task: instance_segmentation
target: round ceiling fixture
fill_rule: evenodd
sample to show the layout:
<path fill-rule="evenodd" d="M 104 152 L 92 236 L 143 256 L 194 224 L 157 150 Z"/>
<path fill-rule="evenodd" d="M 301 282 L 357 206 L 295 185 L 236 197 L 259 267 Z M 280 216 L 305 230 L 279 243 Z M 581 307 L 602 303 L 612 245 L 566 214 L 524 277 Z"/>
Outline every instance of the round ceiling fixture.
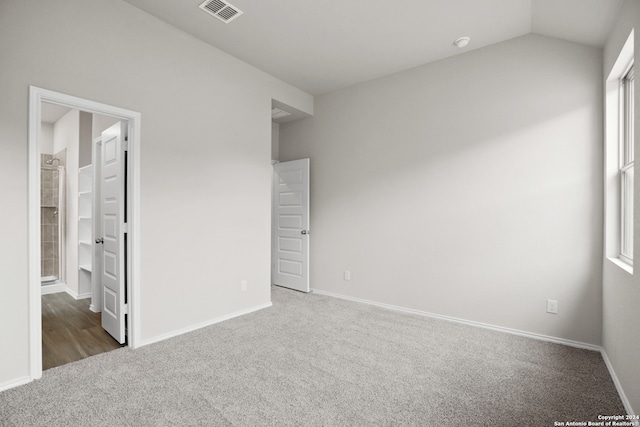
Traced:
<path fill-rule="evenodd" d="M 456 40 L 455 40 L 454 44 L 459 48 L 463 48 L 467 46 L 470 42 L 470 37 L 461 37 Z"/>

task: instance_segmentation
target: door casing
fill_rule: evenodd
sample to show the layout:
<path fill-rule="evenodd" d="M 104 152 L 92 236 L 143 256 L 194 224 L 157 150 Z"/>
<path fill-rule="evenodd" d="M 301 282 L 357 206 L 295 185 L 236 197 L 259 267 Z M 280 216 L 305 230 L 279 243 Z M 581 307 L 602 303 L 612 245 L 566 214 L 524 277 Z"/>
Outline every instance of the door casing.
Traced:
<path fill-rule="evenodd" d="M 129 147 L 127 173 L 128 236 L 127 241 L 127 278 L 129 285 L 127 289 L 129 305 L 128 320 L 128 343 L 131 348 L 137 348 L 140 341 L 140 208 L 140 157 L 141 113 L 41 88 L 29 86 L 28 167 L 28 257 L 29 307 L 29 373 L 31 381 L 42 377 L 42 338 L 40 273 L 41 275 L 40 232 L 40 143 L 41 103 L 46 102 L 80 110 L 114 117 L 128 122 Z"/>

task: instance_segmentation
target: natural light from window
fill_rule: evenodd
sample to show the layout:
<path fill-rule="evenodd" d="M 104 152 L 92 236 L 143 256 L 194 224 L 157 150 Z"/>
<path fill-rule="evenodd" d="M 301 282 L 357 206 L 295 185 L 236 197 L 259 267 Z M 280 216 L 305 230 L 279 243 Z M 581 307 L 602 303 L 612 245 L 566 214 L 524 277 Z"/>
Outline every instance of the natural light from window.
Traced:
<path fill-rule="evenodd" d="M 621 214 L 620 227 L 620 259 L 629 264 L 632 264 L 633 258 L 633 197 L 634 165 L 634 69 L 632 64 L 630 64 L 627 71 L 621 81 L 621 127 L 620 134 L 621 138 L 620 147 L 620 210 Z"/>
<path fill-rule="evenodd" d="M 634 30 L 631 30 L 614 63 L 609 74 L 605 80 L 605 197 L 605 258 L 628 273 L 633 275 L 634 215 L 634 106 Z"/>

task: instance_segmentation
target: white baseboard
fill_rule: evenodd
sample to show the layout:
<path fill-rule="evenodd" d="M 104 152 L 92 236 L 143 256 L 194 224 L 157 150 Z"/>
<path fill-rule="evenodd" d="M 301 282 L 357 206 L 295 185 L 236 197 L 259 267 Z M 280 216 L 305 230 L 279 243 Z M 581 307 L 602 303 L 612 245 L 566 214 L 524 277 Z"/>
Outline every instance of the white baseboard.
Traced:
<path fill-rule="evenodd" d="M 76 300 L 86 299 L 92 297 L 92 293 L 87 293 L 79 294 L 73 290 L 67 287 L 65 287 L 65 292 L 71 296 Z"/>
<path fill-rule="evenodd" d="M 56 283 L 54 284 L 41 286 L 41 294 L 44 295 L 65 292 L 67 288 L 67 287 L 66 283 Z"/>
<path fill-rule="evenodd" d="M 91 303 L 89 307 L 90 311 L 95 312 L 93 313 L 98 313 L 102 311 L 92 303 Z"/>
<path fill-rule="evenodd" d="M 16 387 L 26 384 L 32 381 L 32 377 L 26 376 L 28 377 L 24 377 L 6 382 L 0 384 L 0 392 Z"/>
<path fill-rule="evenodd" d="M 42 291 L 42 295 L 45 295 L 65 292 L 76 300 L 84 299 L 93 297 L 91 292 L 87 293 L 79 294 L 68 287 L 66 283 L 56 283 L 51 285 L 45 285 L 41 287 Z"/>
<path fill-rule="evenodd" d="M 472 321 L 416 310 L 377 302 L 348 296 L 320 290 L 312 289 L 311 291 L 318 294 L 371 305 L 407 313 L 420 315 L 424 316 L 468 325 L 535 339 L 569 346 L 584 349 L 600 352 L 621 400 L 628 415 L 635 415 L 632 407 L 627 397 L 608 357 L 605 351 L 601 346 L 570 340 L 538 334 Z"/>
<path fill-rule="evenodd" d="M 601 353 L 605 363 L 623 404 L 628 415 L 636 415 L 624 391 L 620 382 L 608 357 L 603 347 Z"/>
<path fill-rule="evenodd" d="M 429 317 L 483 328 L 511 334 L 535 339 L 569 346 L 594 351 L 601 352 L 601 347 L 597 345 L 544 335 L 478 322 L 427 312 L 363 299 L 348 296 L 320 290 L 312 289 L 312 292 L 319 294 L 366 304 L 372 305 L 397 311 Z"/>
<path fill-rule="evenodd" d="M 137 348 L 158 342 L 184 334 L 190 332 L 227 320 L 254 312 L 272 306 L 272 302 L 263 304 L 215 318 L 207 321 L 177 330 L 151 338 L 144 340 L 142 340 L 138 343 Z"/>

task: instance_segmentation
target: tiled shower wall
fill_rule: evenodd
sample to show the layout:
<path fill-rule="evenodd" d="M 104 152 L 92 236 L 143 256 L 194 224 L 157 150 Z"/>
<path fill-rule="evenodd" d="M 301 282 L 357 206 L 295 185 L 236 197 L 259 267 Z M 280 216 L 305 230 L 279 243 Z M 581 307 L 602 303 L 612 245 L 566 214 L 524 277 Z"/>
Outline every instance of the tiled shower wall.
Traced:
<path fill-rule="evenodd" d="M 60 152 L 54 155 L 46 154 L 41 154 L 41 277 L 59 277 L 59 229 L 58 225 L 59 205 L 59 178 L 58 165 L 65 166 L 66 152 L 66 148 Z M 55 161 L 50 165 L 45 162 L 55 157 L 61 162 Z"/>

